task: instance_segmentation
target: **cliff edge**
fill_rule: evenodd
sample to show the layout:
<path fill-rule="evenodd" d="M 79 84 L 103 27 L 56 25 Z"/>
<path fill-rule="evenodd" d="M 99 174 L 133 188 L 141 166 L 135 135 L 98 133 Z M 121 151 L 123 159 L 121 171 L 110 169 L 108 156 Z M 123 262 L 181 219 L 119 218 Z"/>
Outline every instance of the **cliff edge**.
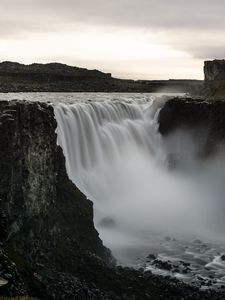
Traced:
<path fill-rule="evenodd" d="M 93 208 L 91 203 L 68 178 L 65 167 L 65 160 L 61 149 L 56 142 L 56 123 L 53 108 L 47 104 L 18 101 L 0 101 L 0 209 L 0 225 L 1 231 L 0 240 L 9 258 L 15 263 L 24 282 L 25 290 L 46 298 L 47 292 L 42 290 L 50 276 L 54 279 L 56 272 L 69 272 L 73 275 L 88 272 L 82 262 L 90 260 L 95 256 L 94 260 L 109 264 L 114 262 L 109 250 L 104 247 L 93 224 Z M 13 296 L 14 289 L 8 282 L 6 295 Z"/>

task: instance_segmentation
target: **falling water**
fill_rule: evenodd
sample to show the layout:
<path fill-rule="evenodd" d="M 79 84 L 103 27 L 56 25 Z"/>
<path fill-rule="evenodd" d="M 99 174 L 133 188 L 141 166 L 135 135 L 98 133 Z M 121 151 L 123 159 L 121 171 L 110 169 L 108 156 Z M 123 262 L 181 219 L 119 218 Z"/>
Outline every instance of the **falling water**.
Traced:
<path fill-rule="evenodd" d="M 91 189 L 92 181 L 97 174 L 92 172 L 97 169 L 101 172 L 105 173 L 105 169 L 108 164 L 114 165 L 125 156 L 133 152 L 139 153 L 139 151 L 149 156 L 148 158 L 162 163 L 164 159 L 163 147 L 161 145 L 161 138 L 158 132 L 157 116 L 160 108 L 152 101 L 140 104 L 136 103 L 110 102 L 77 103 L 72 105 L 58 104 L 55 108 L 55 113 L 58 124 L 58 142 L 63 148 L 66 159 L 66 165 L 69 176 L 80 188 L 88 197 L 93 198 L 97 201 L 101 196 Z"/>
<path fill-rule="evenodd" d="M 187 239 L 215 237 L 215 231 L 218 235 L 218 227 L 213 220 L 219 210 L 215 204 L 217 200 L 222 200 L 218 192 L 215 200 L 215 189 L 210 186 L 212 169 L 209 165 L 199 171 L 195 165 L 193 172 L 185 173 L 170 170 L 168 166 L 168 150 L 158 131 L 158 115 L 163 102 L 151 100 L 138 101 L 94 101 L 78 102 L 71 104 L 59 103 L 54 106 L 58 126 L 57 131 L 59 144 L 63 149 L 66 159 L 66 166 L 69 177 L 94 204 L 95 224 L 105 244 L 112 250 L 114 255 L 123 263 L 129 263 L 135 257 L 140 256 L 147 251 L 164 252 L 165 257 L 173 251 L 177 256 L 185 246 L 176 244 L 175 249 L 169 244 L 162 246 L 162 237 L 168 236 L 177 237 L 183 237 Z M 179 146 L 183 145 L 187 153 L 193 151 L 193 144 L 183 133 L 182 138 L 178 137 Z M 176 135 L 171 140 L 176 144 Z M 159 248 L 166 246 L 166 251 Z M 206 264 L 210 261 L 207 257 Z M 223 228 L 222 237 L 224 242 Z M 210 253 L 213 261 L 214 256 Z M 197 259 L 195 254 L 193 259 Z"/>

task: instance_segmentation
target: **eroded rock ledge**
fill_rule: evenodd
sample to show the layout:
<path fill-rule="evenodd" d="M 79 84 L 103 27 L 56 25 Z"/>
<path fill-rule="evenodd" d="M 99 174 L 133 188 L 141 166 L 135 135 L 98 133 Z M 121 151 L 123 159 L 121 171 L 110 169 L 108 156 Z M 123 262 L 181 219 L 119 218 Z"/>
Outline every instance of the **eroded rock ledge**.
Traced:
<path fill-rule="evenodd" d="M 138 271 L 127 268 L 115 267 L 110 251 L 104 247 L 93 224 L 93 211 L 92 204 L 67 177 L 65 166 L 65 160 L 61 148 L 57 146 L 55 133 L 56 125 L 53 108 L 47 104 L 21 101 L 0 101 L 0 233 L 0 284 L 0 296 L 8 296 L 13 297 L 23 295 L 33 296 L 42 299 L 97 299 L 155 299 L 188 299 L 192 300 L 199 299 L 224 299 L 222 294 L 213 291 L 201 292 L 197 288 L 190 287 L 177 281 L 152 275 L 151 272 Z"/>
<path fill-rule="evenodd" d="M 195 130 L 196 138 L 200 134 L 206 133 L 204 137 L 204 143 L 203 148 L 211 149 L 212 147 L 217 146 L 219 142 L 223 142 L 225 139 L 225 101 L 218 101 L 198 99 L 184 98 L 176 97 L 166 102 L 159 115 L 159 129 L 160 133 L 164 136 L 168 135 L 178 129 L 182 130 L 190 129 Z"/>

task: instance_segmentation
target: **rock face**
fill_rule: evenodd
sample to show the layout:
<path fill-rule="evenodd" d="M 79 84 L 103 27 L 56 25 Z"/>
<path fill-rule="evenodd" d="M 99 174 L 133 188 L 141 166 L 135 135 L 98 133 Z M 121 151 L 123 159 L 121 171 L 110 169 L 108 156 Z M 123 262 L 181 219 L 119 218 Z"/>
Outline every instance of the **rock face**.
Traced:
<path fill-rule="evenodd" d="M 7 102 L 1 101 L 0 106 L 0 205 L 1 210 L 0 225 L 1 233 L 0 238 L 9 256 L 17 265 L 28 283 L 28 289 L 33 285 L 32 281 L 37 281 L 34 277 L 33 270 L 39 274 L 48 268 L 52 269 L 52 265 L 59 270 L 77 273 L 81 259 L 92 254 L 97 256 L 105 262 L 109 263 L 112 259 L 110 252 L 102 244 L 94 227 L 92 203 L 77 189 L 67 177 L 64 158 L 61 148 L 56 145 L 56 123 L 52 107 L 42 103 Z"/>
<path fill-rule="evenodd" d="M 220 144 L 225 142 L 225 103 L 222 101 L 205 101 L 201 99 L 176 98 L 168 100 L 161 110 L 159 116 L 159 131 L 164 137 L 169 135 L 177 130 L 191 131 L 193 136 L 197 141 L 201 141 L 201 154 L 204 155 L 208 154 L 215 150 Z"/>
<path fill-rule="evenodd" d="M 205 78 L 205 82 L 203 90 L 203 95 L 208 97 L 209 98 L 219 100 L 225 100 L 225 60 L 215 60 L 211 61 L 205 61 L 204 70 Z"/>
<path fill-rule="evenodd" d="M 211 61 L 205 61 L 204 64 L 204 69 L 205 81 L 221 80 L 225 80 L 225 60 L 215 60 Z"/>

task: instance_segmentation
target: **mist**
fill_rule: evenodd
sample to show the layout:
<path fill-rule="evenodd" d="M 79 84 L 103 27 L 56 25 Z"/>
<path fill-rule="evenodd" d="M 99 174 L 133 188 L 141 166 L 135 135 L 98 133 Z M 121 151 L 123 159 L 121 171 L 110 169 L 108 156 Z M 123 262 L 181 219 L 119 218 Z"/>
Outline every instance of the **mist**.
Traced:
<path fill-rule="evenodd" d="M 66 159 L 67 169 L 69 176 L 74 182 L 94 204 L 95 224 L 105 245 L 109 247 L 118 260 L 123 263 L 127 258 L 127 253 L 132 249 L 138 250 L 152 247 L 156 240 L 168 236 L 174 239 L 192 240 L 197 239 L 218 243 L 225 243 L 224 232 L 225 225 L 224 216 L 225 205 L 224 201 L 225 165 L 225 157 L 222 146 L 210 157 L 203 156 L 203 150 L 207 136 L 207 130 L 203 128 L 192 128 L 188 130 L 176 131 L 164 139 L 158 132 L 158 114 L 162 103 L 154 101 L 147 102 L 141 103 L 87 103 L 70 105 L 58 105 L 55 109 L 56 118 L 58 123 L 58 142 L 62 146 Z"/>

